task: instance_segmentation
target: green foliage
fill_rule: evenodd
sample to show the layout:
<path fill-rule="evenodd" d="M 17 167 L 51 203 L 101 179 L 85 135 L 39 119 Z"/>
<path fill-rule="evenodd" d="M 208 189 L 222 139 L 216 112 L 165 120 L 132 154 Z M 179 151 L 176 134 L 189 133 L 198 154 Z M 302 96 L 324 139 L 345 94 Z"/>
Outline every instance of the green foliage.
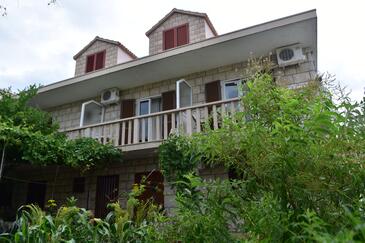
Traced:
<path fill-rule="evenodd" d="M 177 208 L 175 213 L 171 218 L 171 223 L 170 228 L 167 227 L 165 234 L 169 236 L 169 242 L 234 242 L 236 241 L 230 231 L 235 228 L 240 227 L 241 222 L 238 220 L 239 196 L 228 181 L 218 181 L 214 183 L 205 183 L 198 177 L 190 175 L 185 176 L 185 180 L 180 183 L 184 183 L 184 190 L 176 195 Z"/>
<path fill-rule="evenodd" d="M 190 151 L 191 144 L 191 140 L 187 137 L 183 136 L 179 136 L 175 134 L 171 134 L 169 138 L 162 143 L 159 148 L 159 157 L 160 167 L 165 176 L 168 181 L 179 181 L 183 179 L 185 175 L 195 170 L 199 162 L 197 159 L 197 155 Z"/>
<path fill-rule="evenodd" d="M 67 139 L 65 135 L 58 132 L 58 125 L 52 121 L 51 117 L 48 113 L 29 105 L 30 100 L 37 92 L 36 86 L 31 86 L 30 88 L 22 91 L 15 95 L 8 89 L 0 90 L 0 148 L 6 147 L 6 161 L 16 163 L 28 163 L 41 165 L 56 164 L 78 167 L 85 170 L 100 164 L 115 161 L 120 161 L 121 157 L 120 150 L 109 144 L 103 145 L 90 138 L 81 138 L 71 141 Z"/>
<path fill-rule="evenodd" d="M 87 169 L 98 166 L 103 166 L 103 165 L 121 160 L 121 154 L 120 150 L 115 147 L 111 144 L 107 144 L 103 145 L 96 140 L 91 138 L 80 138 L 78 139 L 70 140 L 65 144 L 66 158 L 66 165 L 76 167 L 80 167 L 84 169 Z"/>
<path fill-rule="evenodd" d="M 221 130 L 206 130 L 189 138 L 174 138 L 171 142 L 187 144 L 182 151 L 169 144 L 169 152 L 164 154 L 171 154 L 173 159 L 163 155 L 161 162 L 164 166 L 175 170 L 164 170 L 169 179 L 170 173 L 182 175 L 186 172 L 176 165 L 174 150 L 176 149 L 181 161 L 188 161 L 192 166 L 203 160 L 212 166 L 222 164 L 229 168 L 233 168 L 242 174 L 242 182 L 245 188 L 241 203 L 241 219 L 246 222 L 242 229 L 248 241 L 272 241 L 276 242 L 297 240 L 302 241 L 327 241 L 343 239 L 364 240 L 363 232 L 357 229 L 365 222 L 362 207 L 358 206 L 363 199 L 365 175 L 364 165 L 365 157 L 365 124 L 364 103 L 352 103 L 344 91 L 325 83 L 321 84 L 314 82 L 301 89 L 293 90 L 277 87 L 268 73 L 259 72 L 247 83 L 249 91 L 242 99 L 243 112 L 239 112 L 224 121 Z M 344 208 L 350 208 L 356 220 L 352 220 Z M 174 165 L 166 165 L 172 160 Z M 306 219 L 310 215 L 313 220 Z M 308 224 L 301 224 L 307 220 Z M 189 171 L 195 170 L 189 167 Z"/>
<path fill-rule="evenodd" d="M 18 217 L 15 222 L 15 227 L 12 232 L 0 235 L 0 242 L 14 242 L 18 243 L 29 242 L 39 243 L 44 242 L 124 242 L 155 242 L 160 239 L 158 225 L 164 221 L 166 217 L 159 213 L 159 209 L 149 201 L 144 203 L 136 200 L 135 196 L 140 194 L 139 188 L 131 193 L 128 200 L 130 204 L 126 207 L 130 210 L 123 210 L 119 203 L 113 203 L 108 205 L 110 212 L 105 219 L 93 218 L 91 212 L 76 206 L 76 200 L 73 198 L 68 199 L 67 204 L 60 207 L 55 214 L 49 214 L 42 211 L 38 206 L 32 205 L 26 205 L 19 209 Z M 145 215 L 137 219 L 136 214 Z M 49 202 L 53 204 L 56 202 Z"/>

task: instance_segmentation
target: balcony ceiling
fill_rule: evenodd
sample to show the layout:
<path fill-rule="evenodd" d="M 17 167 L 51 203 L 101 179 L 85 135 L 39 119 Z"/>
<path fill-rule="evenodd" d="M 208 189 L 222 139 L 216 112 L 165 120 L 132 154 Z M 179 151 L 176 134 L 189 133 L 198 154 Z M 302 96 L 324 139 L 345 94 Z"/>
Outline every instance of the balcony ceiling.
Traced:
<path fill-rule="evenodd" d="M 144 57 L 125 63 L 84 75 L 57 82 L 43 87 L 32 101 L 32 105 L 45 109 L 73 102 L 92 98 L 100 95 L 101 91 L 109 88 L 116 87 L 123 90 L 163 80 L 175 78 L 180 78 L 188 74 L 244 61 L 248 59 L 251 53 L 255 56 L 262 56 L 275 51 L 276 48 L 297 43 L 304 47 L 311 47 L 314 51 L 315 64 L 317 59 L 317 19 L 315 9 L 307 12 L 302 13 L 254 26 L 174 49 L 154 55 Z"/>

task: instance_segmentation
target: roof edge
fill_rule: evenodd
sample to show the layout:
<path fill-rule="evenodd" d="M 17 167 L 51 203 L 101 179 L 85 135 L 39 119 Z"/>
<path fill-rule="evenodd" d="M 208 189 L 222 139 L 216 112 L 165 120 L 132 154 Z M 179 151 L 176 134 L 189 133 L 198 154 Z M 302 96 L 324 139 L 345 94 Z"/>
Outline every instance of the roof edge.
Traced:
<path fill-rule="evenodd" d="M 212 31 L 215 36 L 218 36 L 218 34 L 215 28 L 209 18 L 207 14 L 205 13 L 196 12 L 179 9 L 173 8 L 172 10 L 161 19 L 146 32 L 145 34 L 147 37 L 155 30 L 164 22 L 171 16 L 175 13 L 179 13 L 188 15 L 201 17 L 205 19 L 208 25 Z"/>
<path fill-rule="evenodd" d="M 278 27 L 315 18 L 317 18 L 316 9 L 313 9 L 306 11 L 287 16 L 262 23 L 237 30 L 227 33 L 208 39 L 203 40 L 198 42 L 186 45 L 176 48 L 160 53 L 145 56 L 123 63 L 119 64 L 100 70 L 100 71 L 69 78 L 67 79 L 56 82 L 42 86 L 38 91 L 38 93 L 44 93 L 54 89 L 80 82 L 85 81 L 89 79 L 97 76 L 101 76 L 110 72 L 114 72 L 125 68 L 129 68 L 150 62 L 155 61 L 161 58 L 166 58 L 173 55 L 180 54 L 184 52 L 193 50 L 197 48 L 201 48 L 205 46 L 227 41 L 228 40 L 238 38 L 237 35 L 241 35 L 246 36 L 250 35 Z"/>
<path fill-rule="evenodd" d="M 108 39 L 102 38 L 98 36 L 97 36 L 83 48 L 76 54 L 73 57 L 74 61 L 75 60 L 79 57 L 92 45 L 97 41 L 100 41 L 108 43 L 114 45 L 118 46 L 120 48 L 133 59 L 137 59 L 138 57 L 132 52 L 122 44 L 120 42 Z"/>

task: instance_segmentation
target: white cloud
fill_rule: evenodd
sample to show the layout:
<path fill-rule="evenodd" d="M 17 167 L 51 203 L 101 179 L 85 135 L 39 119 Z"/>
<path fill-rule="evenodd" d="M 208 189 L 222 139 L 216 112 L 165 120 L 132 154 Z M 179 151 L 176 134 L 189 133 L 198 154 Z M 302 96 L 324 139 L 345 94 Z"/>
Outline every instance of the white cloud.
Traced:
<path fill-rule="evenodd" d="M 8 16 L 0 18 L 0 87 L 7 87 L 22 88 L 34 82 L 45 84 L 71 77 L 74 71 L 74 63 L 72 56 L 76 53 L 96 35 L 120 41 L 140 57 L 148 54 L 148 40 L 144 33 L 173 8 L 179 8 L 207 13 L 220 34 L 311 9 L 316 8 L 318 16 L 318 51 L 319 69 L 322 73 L 327 71 L 336 75 L 339 81 L 353 91 L 352 95 L 353 99 L 361 100 L 365 83 L 364 62 L 365 52 L 365 35 L 364 30 L 365 16 L 362 12 L 364 8 L 362 1 L 351 0 L 345 1 L 286 0 L 266 1 L 261 0 L 251 1 L 241 1 L 229 0 L 223 1 L 194 0 L 176 1 L 159 0 L 149 1 L 135 0 L 131 1 L 109 0 L 105 1 L 89 0 L 58 0 L 57 5 L 47 6 L 48 0 L 0 0 L 0 4 L 5 4 L 8 8 Z"/>

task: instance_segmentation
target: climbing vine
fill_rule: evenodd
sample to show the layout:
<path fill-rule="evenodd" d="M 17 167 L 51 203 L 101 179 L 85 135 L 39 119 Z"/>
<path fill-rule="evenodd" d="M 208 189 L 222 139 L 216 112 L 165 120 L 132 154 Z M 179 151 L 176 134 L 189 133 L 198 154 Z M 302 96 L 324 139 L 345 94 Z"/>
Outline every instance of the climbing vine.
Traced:
<path fill-rule="evenodd" d="M 184 136 L 180 136 L 176 134 L 172 134 L 169 138 L 162 143 L 159 148 L 159 157 L 160 167 L 166 179 L 170 182 L 182 180 L 187 173 L 193 172 L 197 167 L 199 163 L 199 155 L 191 150 L 192 139 L 188 137 Z"/>
<path fill-rule="evenodd" d="M 0 90 L 0 144 L 1 152 L 5 146 L 6 148 L 5 160 L 7 164 L 26 163 L 41 165 L 57 164 L 80 168 L 84 170 L 107 163 L 121 160 L 121 151 L 110 144 L 104 145 L 93 139 L 89 138 L 81 138 L 74 140 L 68 140 L 66 136 L 58 131 L 58 124 L 52 121 L 50 114 L 28 104 L 37 93 L 38 87 L 34 86 L 30 87 L 15 94 L 9 89 Z"/>

